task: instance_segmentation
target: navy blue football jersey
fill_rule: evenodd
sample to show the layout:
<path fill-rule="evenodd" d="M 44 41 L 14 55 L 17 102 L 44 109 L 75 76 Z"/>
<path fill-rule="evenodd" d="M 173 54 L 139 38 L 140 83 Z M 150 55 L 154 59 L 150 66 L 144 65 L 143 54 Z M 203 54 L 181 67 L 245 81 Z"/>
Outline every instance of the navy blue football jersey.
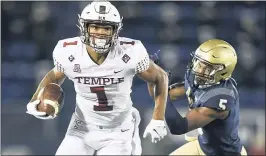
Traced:
<path fill-rule="evenodd" d="M 236 88 L 236 83 L 234 79 L 229 79 L 220 83 L 221 84 L 214 85 L 204 88 L 195 87 L 190 79 L 186 74 L 185 79 L 185 88 L 189 103 L 189 108 L 191 109 L 199 107 L 206 107 L 214 109 L 218 111 L 230 110 L 229 116 L 224 119 L 217 119 L 208 124 L 202 128 L 203 134 L 199 135 L 198 139 L 202 150 L 206 155 L 226 155 L 232 153 L 241 153 L 242 144 L 239 137 L 238 133 L 239 123 L 239 97 L 238 92 Z"/>

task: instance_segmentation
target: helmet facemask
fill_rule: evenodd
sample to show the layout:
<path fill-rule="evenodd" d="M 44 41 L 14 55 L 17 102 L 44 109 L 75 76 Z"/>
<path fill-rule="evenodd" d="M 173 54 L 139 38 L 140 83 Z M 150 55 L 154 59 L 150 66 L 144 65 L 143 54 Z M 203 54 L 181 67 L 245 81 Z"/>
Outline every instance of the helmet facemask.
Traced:
<path fill-rule="evenodd" d="M 100 53 L 104 53 L 109 52 L 112 47 L 114 46 L 115 42 L 115 41 L 118 37 L 118 35 L 121 29 L 122 23 L 118 23 L 105 21 L 101 20 L 97 21 L 93 20 L 85 20 L 79 17 L 78 24 L 79 25 L 77 25 L 80 30 L 81 34 L 80 36 L 81 40 L 84 44 L 88 45 L 92 48 L 93 48 L 95 52 Z M 110 35 L 91 33 L 89 32 L 88 28 L 90 25 L 94 25 L 97 27 L 104 27 L 111 26 L 112 28 L 112 32 Z"/>
<path fill-rule="evenodd" d="M 201 88 L 207 87 L 212 85 L 217 84 L 221 81 L 219 80 L 217 80 L 217 74 L 219 74 L 219 71 L 223 70 L 225 68 L 223 64 L 214 64 L 209 62 L 194 54 L 191 55 L 193 55 L 192 58 L 190 66 L 189 64 L 189 69 L 193 75 L 193 81 L 194 85 L 198 86 Z"/>

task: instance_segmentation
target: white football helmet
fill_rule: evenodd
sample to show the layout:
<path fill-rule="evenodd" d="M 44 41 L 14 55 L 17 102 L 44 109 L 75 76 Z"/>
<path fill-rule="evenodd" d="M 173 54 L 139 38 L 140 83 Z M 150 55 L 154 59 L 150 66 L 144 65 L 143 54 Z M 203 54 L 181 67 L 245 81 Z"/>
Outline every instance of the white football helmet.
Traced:
<path fill-rule="evenodd" d="M 114 45 L 117 38 L 122 27 L 122 19 L 116 7 L 109 2 L 105 1 L 94 1 L 87 5 L 83 10 L 81 14 L 80 16 L 79 14 L 78 25 L 77 25 L 79 28 L 81 33 L 80 37 L 82 42 L 87 45 L 91 46 L 96 52 L 101 53 L 105 53 L 109 51 Z M 106 35 L 100 38 L 89 32 L 88 33 L 88 28 L 89 24 L 94 24 L 111 25 L 113 28 L 113 34 L 108 36 L 109 35 Z"/>

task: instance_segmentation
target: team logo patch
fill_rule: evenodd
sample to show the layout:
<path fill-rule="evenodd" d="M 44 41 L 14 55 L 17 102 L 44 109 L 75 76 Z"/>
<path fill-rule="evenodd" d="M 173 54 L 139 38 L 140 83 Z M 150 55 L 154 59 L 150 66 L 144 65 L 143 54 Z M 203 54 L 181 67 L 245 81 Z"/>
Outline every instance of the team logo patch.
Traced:
<path fill-rule="evenodd" d="M 71 56 L 68 57 L 70 58 L 68 58 L 70 62 L 74 61 L 75 58 L 74 58 L 72 54 Z"/>
<path fill-rule="evenodd" d="M 73 72 L 81 73 L 80 64 L 74 64 L 74 67 Z"/>
<path fill-rule="evenodd" d="M 126 64 L 130 59 L 130 58 L 126 53 L 122 58 L 122 59 Z"/>

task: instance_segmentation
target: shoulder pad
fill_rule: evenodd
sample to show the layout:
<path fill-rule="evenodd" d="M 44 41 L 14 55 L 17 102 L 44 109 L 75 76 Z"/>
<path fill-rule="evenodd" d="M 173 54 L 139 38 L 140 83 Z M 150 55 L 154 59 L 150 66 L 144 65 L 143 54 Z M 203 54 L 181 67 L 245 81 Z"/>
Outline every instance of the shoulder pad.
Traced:
<path fill-rule="evenodd" d="M 73 38 L 71 38 L 60 40 L 59 40 L 53 51 L 53 58 L 54 64 L 59 71 L 63 72 L 65 71 L 65 67 L 68 62 L 72 62 L 75 58 L 75 52 L 80 51 L 76 49 L 79 47 L 77 46 L 82 46 L 81 41 L 78 36 Z M 73 49 L 74 47 L 75 49 Z"/>
<path fill-rule="evenodd" d="M 123 49 L 121 50 L 134 49 L 142 45 L 143 46 L 140 40 L 137 40 L 123 37 L 119 37 L 118 42 L 117 44 Z"/>
<path fill-rule="evenodd" d="M 82 43 L 79 37 L 72 37 L 74 38 L 69 38 L 61 40 L 58 41 L 58 46 L 63 48 L 67 48 L 71 47 L 80 46 Z"/>
<path fill-rule="evenodd" d="M 225 110 L 230 110 L 236 106 L 236 99 L 234 93 L 234 91 L 226 88 L 214 88 L 216 89 L 212 89 L 203 94 L 201 98 L 199 100 L 201 107 L 206 107 L 215 109 L 224 111 Z"/>
<path fill-rule="evenodd" d="M 80 39 L 78 38 L 80 37 L 76 37 L 72 38 L 69 38 L 61 40 L 60 39 L 54 49 L 53 53 L 53 57 L 57 58 L 58 59 L 64 55 L 68 56 L 69 53 L 74 54 L 77 50 L 78 52 L 77 48 L 80 48 L 82 45 L 82 43 Z"/>

